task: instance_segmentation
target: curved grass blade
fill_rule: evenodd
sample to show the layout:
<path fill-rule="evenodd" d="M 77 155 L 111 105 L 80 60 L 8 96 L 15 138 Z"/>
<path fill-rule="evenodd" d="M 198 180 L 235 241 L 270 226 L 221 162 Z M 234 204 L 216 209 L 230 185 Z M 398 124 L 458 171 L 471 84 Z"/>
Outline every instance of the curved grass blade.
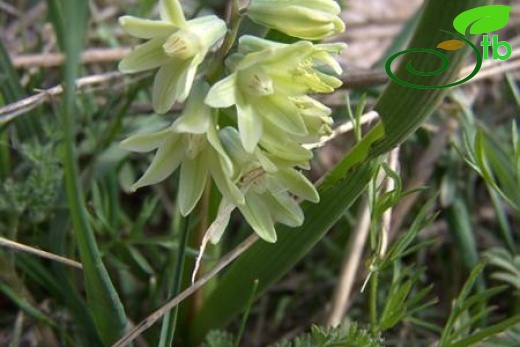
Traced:
<path fill-rule="evenodd" d="M 78 164 L 76 160 L 76 155 L 74 137 L 75 121 L 74 117 L 76 113 L 75 104 L 75 82 L 78 72 L 80 53 L 83 45 L 82 38 L 84 38 L 87 17 L 88 3 L 82 0 L 65 0 L 61 2 L 63 10 L 65 26 L 67 30 L 63 32 L 65 52 L 67 58 L 64 73 L 65 84 L 62 110 L 60 119 L 64 134 L 64 168 L 67 199 L 71 214 L 83 269 L 88 306 L 100 338 L 104 345 L 109 345 L 120 337 L 127 328 L 127 322 L 122 304 L 102 260 L 89 219 L 84 200 L 82 188 L 80 182 Z"/>

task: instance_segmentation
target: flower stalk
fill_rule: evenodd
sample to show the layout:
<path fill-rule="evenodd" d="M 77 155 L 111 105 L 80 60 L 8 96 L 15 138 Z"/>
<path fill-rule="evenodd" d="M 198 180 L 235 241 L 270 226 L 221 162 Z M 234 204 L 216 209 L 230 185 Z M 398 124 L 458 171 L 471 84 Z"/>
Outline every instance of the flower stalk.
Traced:
<path fill-rule="evenodd" d="M 224 37 L 223 43 L 217 52 L 215 59 L 212 64 L 207 75 L 207 80 L 212 84 L 218 81 L 219 76 L 223 73 L 225 67 L 224 62 L 226 57 L 232 48 L 237 38 L 239 28 L 243 18 L 240 8 L 240 0 L 232 0 L 229 9 L 229 17 L 228 21 L 230 29 L 229 29 Z"/>

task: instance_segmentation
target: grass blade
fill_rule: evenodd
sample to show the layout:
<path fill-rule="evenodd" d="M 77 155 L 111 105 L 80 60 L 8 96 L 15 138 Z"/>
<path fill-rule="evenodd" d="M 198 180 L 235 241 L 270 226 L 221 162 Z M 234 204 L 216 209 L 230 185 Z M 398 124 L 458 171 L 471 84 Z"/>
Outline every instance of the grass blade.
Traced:
<path fill-rule="evenodd" d="M 0 40 L 0 93 L 5 103 L 11 103 L 17 101 L 25 96 L 25 92 L 20 82 L 20 80 L 11 62 L 8 52 L 2 42 Z M 38 134 L 38 129 L 37 120 L 29 114 L 24 117 L 18 117 L 15 122 L 15 124 L 18 134 L 21 139 L 29 138 Z"/>
<path fill-rule="evenodd" d="M 179 294 L 181 288 L 186 252 L 190 228 L 189 216 L 183 220 L 184 227 L 179 242 L 179 249 L 175 261 L 175 267 L 173 279 L 168 292 L 168 297 L 172 297 Z M 167 347 L 171 346 L 174 338 L 177 323 L 178 307 L 175 307 L 172 311 L 166 313 L 163 319 L 158 347 Z"/>
<path fill-rule="evenodd" d="M 67 197 L 84 271 L 85 286 L 88 305 L 101 340 L 104 345 L 109 345 L 120 337 L 127 328 L 127 322 L 122 304 L 106 269 L 102 261 L 93 231 L 90 225 L 80 182 L 78 165 L 76 159 L 74 136 L 75 132 L 74 117 L 76 113 L 75 104 L 75 81 L 78 74 L 79 59 L 83 44 L 81 38 L 85 37 L 85 31 L 88 7 L 88 3 L 82 0 L 66 0 L 61 3 L 64 15 L 64 23 L 67 30 L 62 32 L 64 40 L 65 52 L 67 58 L 64 73 L 65 84 L 64 93 L 64 100 L 60 119 L 64 134 L 64 168 Z"/>

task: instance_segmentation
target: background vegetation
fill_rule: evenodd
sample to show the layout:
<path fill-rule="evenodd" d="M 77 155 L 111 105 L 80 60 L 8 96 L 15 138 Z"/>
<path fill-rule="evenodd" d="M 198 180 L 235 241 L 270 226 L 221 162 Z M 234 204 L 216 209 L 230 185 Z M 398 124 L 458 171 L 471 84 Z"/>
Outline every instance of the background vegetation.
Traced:
<path fill-rule="evenodd" d="M 274 245 L 255 240 L 246 224 L 235 215 L 221 244 L 207 251 L 195 293 L 189 279 L 201 237 L 216 211 L 215 198 L 209 193 L 198 212 L 186 220 L 179 215 L 175 201 L 177 177 L 131 194 L 129 187 L 147 166 L 148 158 L 121 150 L 117 144 L 130 133 L 159 129 L 173 119 L 182 106 L 164 116 L 153 115 L 150 103 L 150 74 L 123 76 L 116 71 L 116 64 L 136 42 L 122 33 L 116 20 L 123 13 L 149 18 L 155 15 L 156 1 L 14 0 L 0 4 L 0 152 L 0 346 L 111 346 L 133 326 L 149 328 L 138 332 L 132 345 L 137 346 L 242 346 L 510 346 L 520 346 L 520 255 L 519 251 L 520 167 L 520 144 L 516 122 L 520 105 L 518 82 L 518 9 L 514 10 L 508 26 L 497 34 L 513 45 L 513 57 L 502 65 L 487 61 L 478 76 L 459 88 L 434 91 L 416 90 L 389 83 L 382 68 L 387 57 L 411 41 L 409 47 L 433 47 L 446 38 L 436 28 L 451 29 L 453 18 L 463 10 L 490 3 L 484 0 L 430 1 L 406 19 L 402 30 L 391 37 L 392 45 L 387 52 L 380 50 L 370 71 L 361 71 L 357 61 L 342 57 L 346 70 L 343 89 L 322 101 L 335 109 L 336 137 L 319 148 L 310 175 L 320 185 L 321 203 L 303 203 L 307 221 L 301 228 L 279 228 L 279 241 Z M 199 1 L 184 1 L 187 14 L 213 12 L 225 18 L 228 1 Z M 460 50 L 449 54 L 453 68 L 435 82 L 452 81 L 460 68 L 474 65 Z M 371 29 L 384 27 L 384 21 L 352 26 L 365 41 Z M 354 2 L 342 4 L 347 17 L 357 9 Z M 372 12 L 384 2 L 365 2 L 365 12 Z M 163 306 L 187 287 L 190 294 Z M 419 58 L 424 67 L 435 66 L 434 58 Z M 159 308 L 160 314 L 140 325 L 140 321 Z M 236 258 L 230 267 L 216 275 L 216 270 Z"/>

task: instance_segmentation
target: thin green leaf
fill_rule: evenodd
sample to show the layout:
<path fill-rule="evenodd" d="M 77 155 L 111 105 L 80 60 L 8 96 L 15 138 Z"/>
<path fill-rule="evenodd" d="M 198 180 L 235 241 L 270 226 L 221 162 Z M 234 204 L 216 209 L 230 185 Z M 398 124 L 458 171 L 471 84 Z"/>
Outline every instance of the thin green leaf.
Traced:
<path fill-rule="evenodd" d="M 9 55 L 3 43 L 0 40 L 0 95 L 6 103 L 11 103 L 17 101 L 25 96 L 25 93 L 21 84 L 20 85 L 20 80 L 13 66 Z M 40 127 L 39 123 L 32 115 L 32 113 L 28 113 L 22 117 L 17 118 L 14 123 L 21 139 L 37 136 L 40 132 Z M 0 133 L 3 131 L 0 128 Z"/>
<path fill-rule="evenodd" d="M 321 190 L 321 202 L 316 205 L 302 204 L 306 217 L 303 226 L 292 231 L 287 228 L 279 228 L 279 241 L 273 245 L 258 242 L 241 256 L 226 273 L 195 319 L 192 334 L 192 340 L 200 340 L 208 330 L 221 326 L 227 322 L 245 307 L 247 298 L 245 286 L 255 279 L 259 278 L 258 294 L 262 294 L 265 289 L 293 266 L 325 233 L 335 222 L 362 191 L 372 176 L 372 165 L 368 164 L 369 160 L 388 151 L 403 141 L 422 124 L 438 105 L 446 93 L 444 89 L 426 90 L 409 88 L 392 81 L 379 100 L 375 108 L 382 120 L 340 163 L 328 176 Z M 424 15 L 411 42 L 410 47 L 433 47 L 447 35 L 440 31 L 432 31 L 432 28 L 449 28 L 454 17 L 460 12 L 476 6 L 488 4 L 488 0 L 465 0 L 456 2 L 445 0 L 431 0 L 426 3 Z M 465 59 L 466 48 L 448 53 L 450 60 L 450 67 L 445 73 L 432 77 L 432 85 L 442 85 L 455 79 Z M 421 57 L 415 68 L 424 71 L 431 71 L 438 63 L 436 57 Z M 397 73 L 399 77 L 406 68 L 404 63 Z M 416 79 L 420 76 L 411 77 Z"/>
<path fill-rule="evenodd" d="M 458 249 L 458 253 L 462 259 L 465 265 L 468 270 L 474 268 L 479 261 L 478 251 L 470 216 L 466 205 L 460 198 L 456 198 L 453 203 L 447 211 L 446 215 L 449 228 L 449 230 L 455 241 Z"/>
<path fill-rule="evenodd" d="M 438 347 L 453 347 L 450 343 L 456 321 L 459 315 L 463 313 L 463 308 L 467 308 L 466 301 L 474 285 L 478 278 L 481 274 L 485 265 L 484 263 L 479 263 L 471 272 L 469 276 L 454 303 L 453 308 L 449 316 L 442 333 L 439 342 Z"/>
<path fill-rule="evenodd" d="M 450 345 L 450 347 L 468 347 L 498 334 L 520 322 L 520 315 L 517 315 L 492 326 L 484 328 Z"/>
<path fill-rule="evenodd" d="M 185 259 L 190 229 L 189 217 L 183 220 L 183 230 L 180 237 L 179 243 L 180 247 L 175 258 L 172 256 L 173 261 L 170 267 L 174 267 L 174 275 L 168 287 L 168 297 L 177 295 L 179 293 L 182 284 L 183 270 L 185 266 Z M 177 326 L 178 306 L 174 309 L 166 314 L 163 319 L 158 347 L 168 347 L 172 345 Z"/>
<path fill-rule="evenodd" d="M 43 322 L 51 326 L 57 327 L 52 319 L 32 305 L 16 290 L 8 286 L 3 282 L 0 281 L 0 291 L 8 298 L 13 302 L 22 310 L 32 317 L 39 321 Z"/>
<path fill-rule="evenodd" d="M 127 322 L 122 304 L 102 260 L 89 220 L 85 204 L 83 192 L 80 184 L 78 164 L 76 160 L 75 145 L 75 81 L 78 74 L 78 69 L 87 19 L 88 9 L 88 3 L 81 0 L 64 0 L 61 4 L 63 9 L 65 26 L 67 30 L 63 32 L 65 54 L 67 58 L 64 70 L 64 100 L 60 119 L 64 135 L 64 168 L 68 205 L 69 205 L 82 263 L 88 306 L 91 313 L 100 338 L 105 345 L 109 345 L 114 342 L 123 334 L 127 327 Z"/>

